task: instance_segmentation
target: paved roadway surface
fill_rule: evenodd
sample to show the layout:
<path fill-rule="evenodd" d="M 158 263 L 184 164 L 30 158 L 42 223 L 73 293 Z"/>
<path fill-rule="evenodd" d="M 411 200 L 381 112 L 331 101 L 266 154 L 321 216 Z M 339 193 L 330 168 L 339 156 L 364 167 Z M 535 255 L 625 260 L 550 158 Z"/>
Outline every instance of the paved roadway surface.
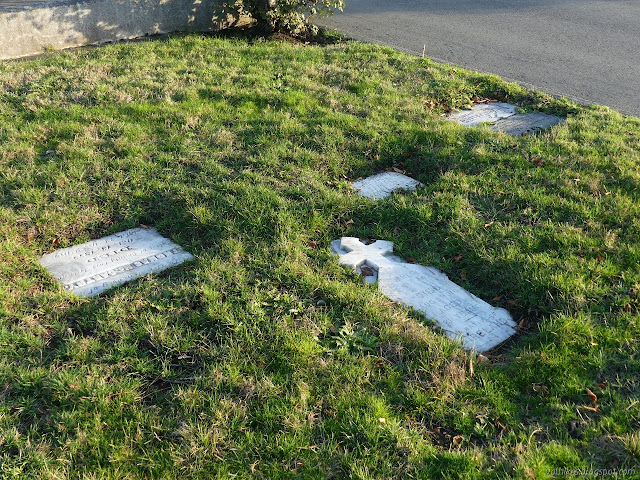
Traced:
<path fill-rule="evenodd" d="M 353 38 L 386 45 L 416 55 L 422 55 L 423 47 L 427 57 L 481 71 L 497 74 L 508 80 L 558 96 L 564 96 L 580 103 L 605 105 L 626 114 L 640 117 L 640 0 L 347 0 L 344 13 L 336 13 L 333 17 L 318 19 L 317 23 L 337 30 Z"/>

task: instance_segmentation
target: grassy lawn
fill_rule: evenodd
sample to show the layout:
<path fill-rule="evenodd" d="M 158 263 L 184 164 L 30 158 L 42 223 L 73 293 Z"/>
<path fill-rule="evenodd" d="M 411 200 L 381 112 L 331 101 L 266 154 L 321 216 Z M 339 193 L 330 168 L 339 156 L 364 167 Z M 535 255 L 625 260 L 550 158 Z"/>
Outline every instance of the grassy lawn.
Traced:
<path fill-rule="evenodd" d="M 0 478 L 38 479 L 387 478 L 553 479 L 554 469 L 637 469 L 618 478 L 640 477 L 640 121 L 601 107 L 584 108 L 483 75 L 353 41 L 318 46 L 220 37 L 184 36 L 161 41 L 113 45 L 0 65 Z M 329 251 L 329 242 L 342 236 L 392 240 L 399 256 L 444 270 L 452 280 L 493 305 L 507 308 L 520 325 L 521 333 L 482 362 L 434 329 L 428 320 L 393 303 L 339 265 Z M 36 263 L 40 255 L 143 224 L 153 226 L 194 255 L 196 260 L 85 300 L 67 293 Z M 565 123 L 537 136 L 515 138 L 483 128 L 469 129 L 441 119 L 441 113 L 484 99 L 509 100 L 526 109 L 568 116 Z M 376 202 L 354 195 L 349 181 L 394 167 L 424 183 L 424 188 Z M 603 478 L 599 474 L 561 471 L 555 478 Z"/>

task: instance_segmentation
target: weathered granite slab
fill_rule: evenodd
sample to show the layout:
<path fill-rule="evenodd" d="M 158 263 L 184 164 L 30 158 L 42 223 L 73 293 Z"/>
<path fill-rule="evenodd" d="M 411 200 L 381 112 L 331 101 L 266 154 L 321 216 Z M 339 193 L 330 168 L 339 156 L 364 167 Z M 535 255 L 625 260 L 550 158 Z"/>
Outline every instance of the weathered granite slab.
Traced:
<path fill-rule="evenodd" d="M 483 123 L 494 122 L 502 118 L 510 117 L 516 113 L 516 105 L 505 103 L 486 103 L 475 105 L 471 110 L 465 110 L 449 114 L 444 117 L 450 120 L 455 121 L 463 125 L 471 127 L 479 125 Z"/>
<path fill-rule="evenodd" d="M 537 112 L 536 113 L 518 114 L 505 118 L 499 120 L 493 123 L 490 128 L 495 131 L 501 131 L 513 136 L 520 136 L 526 134 L 533 134 L 539 131 L 550 127 L 562 121 L 560 117 L 543 113 Z"/>
<path fill-rule="evenodd" d="M 397 172 L 383 172 L 352 183 L 355 190 L 360 194 L 368 198 L 377 200 L 390 196 L 394 191 L 401 190 L 414 190 L 423 184 L 409 177 Z"/>
<path fill-rule="evenodd" d="M 81 296 L 95 296 L 110 288 L 151 273 L 160 271 L 192 259 L 192 255 L 185 251 L 178 245 L 163 237 L 154 229 L 135 228 L 83 244 L 63 249 L 43 256 L 38 262 L 63 284 L 65 289 Z"/>
<path fill-rule="evenodd" d="M 517 326 L 506 309 L 493 307 L 449 280 L 445 274 L 432 267 L 406 263 L 398 257 L 392 255 L 394 242 L 378 240 L 368 245 L 353 237 L 344 237 L 331 243 L 332 250 L 340 257 L 340 263 L 360 272 L 363 267 L 376 271 L 379 290 L 392 300 L 412 307 L 422 312 L 440 326 L 450 338 L 461 338 L 464 348 L 481 352 L 489 350 L 500 344 L 516 333 Z"/>

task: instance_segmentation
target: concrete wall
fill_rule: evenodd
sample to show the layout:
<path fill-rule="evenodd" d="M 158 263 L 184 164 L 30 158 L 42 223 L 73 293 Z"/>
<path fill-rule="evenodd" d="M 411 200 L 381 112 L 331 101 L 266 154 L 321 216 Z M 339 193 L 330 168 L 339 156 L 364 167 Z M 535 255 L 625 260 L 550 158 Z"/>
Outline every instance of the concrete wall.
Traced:
<path fill-rule="evenodd" d="M 238 14 L 238 8 L 226 6 L 225 0 L 138 0 L 40 1 L 0 0 L 0 59 L 9 59 L 38 54 L 45 51 L 133 38 L 151 34 L 167 33 L 177 31 L 193 31 L 204 32 L 217 30 L 236 24 L 247 24 L 248 18 Z"/>

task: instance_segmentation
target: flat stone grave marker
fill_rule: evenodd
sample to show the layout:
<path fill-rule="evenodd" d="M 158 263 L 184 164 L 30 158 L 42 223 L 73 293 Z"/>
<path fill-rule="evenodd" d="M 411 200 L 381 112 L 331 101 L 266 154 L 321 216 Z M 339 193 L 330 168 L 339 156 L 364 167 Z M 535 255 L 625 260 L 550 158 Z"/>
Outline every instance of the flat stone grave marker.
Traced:
<path fill-rule="evenodd" d="M 434 268 L 405 262 L 400 258 L 393 255 L 393 242 L 380 240 L 367 244 L 354 237 L 343 237 L 331 243 L 332 251 L 339 256 L 339 262 L 363 274 L 369 271 L 374 271 L 374 279 L 368 281 L 378 281 L 378 289 L 392 300 L 412 307 L 422 312 L 440 326 L 450 338 L 461 338 L 463 345 L 466 349 L 482 352 L 492 349 L 516 333 L 516 324 L 506 309 L 494 307 L 450 281 L 445 274 Z"/>
<path fill-rule="evenodd" d="M 483 123 L 494 122 L 500 119 L 515 115 L 517 106 L 507 103 L 496 102 L 498 103 L 486 103 L 476 105 L 470 109 L 457 112 L 446 115 L 445 118 L 459 123 L 466 126 L 471 127 L 479 125 Z"/>
<path fill-rule="evenodd" d="M 409 177 L 397 172 L 383 172 L 352 183 L 352 185 L 359 194 L 371 199 L 377 200 L 388 197 L 396 190 L 414 190 L 423 184 Z"/>
<path fill-rule="evenodd" d="M 65 289 L 81 296 L 95 296 L 110 288 L 151 273 L 158 272 L 192 259 L 192 255 L 184 250 L 178 245 L 163 237 L 154 229 L 136 228 L 44 255 L 38 262 L 63 284 Z"/>
<path fill-rule="evenodd" d="M 505 118 L 499 120 L 493 123 L 490 128 L 495 131 L 501 131 L 513 136 L 520 136 L 526 134 L 533 134 L 543 129 L 548 128 L 560 122 L 561 118 L 553 115 L 549 115 L 544 113 L 536 112 L 537 113 L 518 114 Z"/>

